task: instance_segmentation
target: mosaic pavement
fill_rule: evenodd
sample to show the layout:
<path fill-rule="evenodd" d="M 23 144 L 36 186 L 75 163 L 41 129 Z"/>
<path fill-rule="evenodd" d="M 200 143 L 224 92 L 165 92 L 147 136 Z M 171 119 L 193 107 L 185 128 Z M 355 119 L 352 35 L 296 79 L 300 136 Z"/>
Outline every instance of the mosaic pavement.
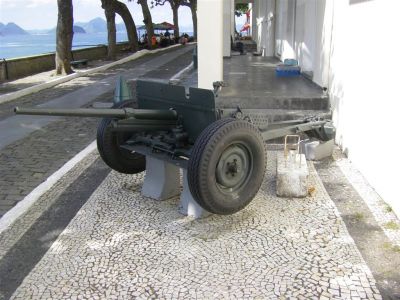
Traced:
<path fill-rule="evenodd" d="M 175 198 L 162 202 L 157 202 L 139 195 L 144 176 L 127 176 L 112 172 L 97 189 L 42 259 L 25 279 L 11 299 L 133 299 L 163 298 L 236 299 L 250 298 L 255 299 L 310 299 L 314 298 L 323 299 L 381 299 L 374 279 L 348 232 L 336 208 L 326 192 L 314 168 L 310 164 L 309 186 L 316 190 L 306 199 L 294 199 L 276 198 L 275 193 L 276 152 L 268 152 L 268 168 L 263 186 L 252 203 L 244 210 L 232 216 L 212 216 L 199 220 L 179 215 L 177 208 L 179 199 Z"/>

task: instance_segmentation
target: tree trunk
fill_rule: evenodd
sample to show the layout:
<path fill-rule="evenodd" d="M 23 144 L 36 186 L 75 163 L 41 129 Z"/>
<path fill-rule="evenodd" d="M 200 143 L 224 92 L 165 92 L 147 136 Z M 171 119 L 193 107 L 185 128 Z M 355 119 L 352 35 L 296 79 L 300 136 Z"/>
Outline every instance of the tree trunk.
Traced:
<path fill-rule="evenodd" d="M 120 15 L 124 22 L 127 31 L 129 43 L 131 50 L 131 51 L 136 52 L 138 49 L 138 39 L 136 26 L 131 14 L 129 10 L 125 4 L 119 1 L 114 1 L 114 9 L 117 14 Z"/>
<path fill-rule="evenodd" d="M 179 21 L 178 14 L 179 4 L 178 4 L 171 2 L 171 6 L 173 13 L 173 22 L 175 27 L 174 32 L 175 40 L 177 37 L 178 39 L 180 34 L 179 31 Z"/>
<path fill-rule="evenodd" d="M 72 0 L 57 0 L 58 8 L 58 16 L 56 40 L 56 56 L 55 60 L 56 68 L 56 75 L 64 74 L 68 74 L 73 73 L 70 63 L 72 46 L 73 34 L 73 7 Z"/>
<path fill-rule="evenodd" d="M 148 5 L 147 0 L 138 0 L 138 2 L 141 6 L 144 19 L 143 21 L 146 27 L 147 34 L 147 38 L 148 48 L 151 49 L 152 49 L 152 38 L 154 34 L 154 32 L 152 18 Z"/>
<path fill-rule="evenodd" d="M 191 9 L 193 25 L 193 36 L 196 41 L 197 37 L 197 8 L 196 1 L 193 1 L 191 4 L 190 9 Z"/>
<path fill-rule="evenodd" d="M 102 0 L 102 7 L 104 10 L 107 23 L 108 41 L 108 48 L 107 59 L 110 60 L 115 60 L 116 58 L 116 32 L 115 17 L 115 13 L 113 5 L 113 0 Z"/>

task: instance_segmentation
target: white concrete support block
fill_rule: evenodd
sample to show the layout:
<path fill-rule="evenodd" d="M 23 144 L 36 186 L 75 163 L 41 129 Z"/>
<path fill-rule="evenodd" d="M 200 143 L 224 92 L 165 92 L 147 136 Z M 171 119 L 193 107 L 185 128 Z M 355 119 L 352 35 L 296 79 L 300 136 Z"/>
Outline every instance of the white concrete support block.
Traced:
<path fill-rule="evenodd" d="M 332 156 L 333 151 L 334 147 L 334 141 L 333 139 L 325 142 L 319 141 L 302 141 L 301 143 L 302 153 L 305 153 L 306 159 L 309 160 L 321 160 L 328 157 Z"/>
<path fill-rule="evenodd" d="M 307 185 L 307 180 L 309 173 L 307 164 L 306 159 L 304 154 L 297 154 L 297 152 L 290 151 L 286 158 L 283 152 L 279 152 L 277 156 L 277 184 L 276 188 L 277 192 L 277 196 L 282 197 L 295 197 L 297 198 L 306 197 L 308 192 Z"/>
<path fill-rule="evenodd" d="M 147 156 L 146 159 L 146 173 L 144 181 L 142 188 L 142 195 L 156 200 L 165 200 L 172 197 L 179 195 L 180 191 L 180 178 L 179 167 L 168 163 L 164 161 L 160 160 Z"/>
<path fill-rule="evenodd" d="M 179 212 L 184 215 L 189 216 L 191 216 L 197 219 L 200 218 L 205 217 L 210 215 L 210 213 L 205 210 L 200 206 L 198 204 L 193 197 L 190 191 L 187 179 L 187 170 L 183 168 L 183 190 L 181 195 L 180 200 Z"/>
<path fill-rule="evenodd" d="M 200 88 L 213 90 L 213 84 L 214 82 L 223 80 L 223 1 L 219 0 L 198 0 L 197 6 L 198 24 L 198 87 Z"/>

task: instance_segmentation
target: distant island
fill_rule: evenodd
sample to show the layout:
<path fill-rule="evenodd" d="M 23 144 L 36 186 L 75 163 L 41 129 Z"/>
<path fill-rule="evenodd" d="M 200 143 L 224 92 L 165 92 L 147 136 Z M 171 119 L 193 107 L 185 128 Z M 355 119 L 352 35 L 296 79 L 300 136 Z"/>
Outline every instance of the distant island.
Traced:
<path fill-rule="evenodd" d="M 11 22 L 7 24 L 0 23 L 0 34 L 1 36 L 16 35 L 28 35 L 29 33 L 16 24 Z"/>
<path fill-rule="evenodd" d="M 84 28 L 80 26 L 75 25 L 74 24 L 73 29 L 74 34 L 85 34 L 87 33 Z M 46 32 L 49 34 L 55 34 L 56 32 L 56 28 L 54 28 L 48 31 Z"/>
<path fill-rule="evenodd" d="M 87 22 L 75 22 L 74 25 L 73 30 L 75 34 L 90 34 L 107 33 L 107 24 L 104 18 L 98 17 Z M 43 29 L 35 30 L 33 29 L 29 30 L 25 30 L 16 24 L 11 22 L 6 25 L 0 22 L 0 36 L 17 35 L 26 35 L 30 34 L 34 35 L 39 34 L 56 34 L 56 27 L 49 29 Z M 126 32 L 126 28 L 124 23 L 117 23 L 116 28 L 117 32 Z M 181 26 L 181 32 L 190 31 L 191 29 L 184 30 L 186 29 Z M 141 24 L 137 24 L 138 27 Z"/>
<path fill-rule="evenodd" d="M 106 21 L 102 18 L 98 17 L 87 22 L 78 22 L 74 23 L 73 30 L 75 34 L 82 34 L 89 33 L 87 34 L 100 33 L 107 33 L 107 25 Z M 29 30 L 25 30 L 16 24 L 11 22 L 6 25 L 0 22 L 0 36 L 16 35 L 39 34 L 56 34 L 56 27 L 51 29 Z M 124 23 L 115 24 L 117 31 L 122 31 L 122 32 L 126 31 Z"/>
<path fill-rule="evenodd" d="M 80 26 L 74 25 L 73 28 L 73 32 L 76 34 L 86 34 L 86 33 L 85 29 Z"/>

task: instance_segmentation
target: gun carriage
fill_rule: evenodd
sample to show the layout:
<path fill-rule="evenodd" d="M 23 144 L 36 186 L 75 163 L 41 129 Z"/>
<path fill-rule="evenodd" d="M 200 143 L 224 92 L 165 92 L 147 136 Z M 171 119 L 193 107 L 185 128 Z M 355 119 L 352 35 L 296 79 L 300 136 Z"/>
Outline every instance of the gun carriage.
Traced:
<path fill-rule="evenodd" d="M 113 108 L 105 109 L 88 108 L 80 109 L 16 108 L 15 114 L 61 116 L 98 117 L 102 119 L 97 127 L 97 146 L 101 157 L 108 166 L 121 173 L 134 174 L 146 171 L 146 156 L 151 156 L 171 163 L 187 170 L 189 189 L 197 203 L 207 211 L 217 214 L 232 214 L 242 209 L 252 201 L 261 186 L 264 176 L 266 164 L 265 141 L 302 132 L 322 140 L 332 139 L 335 132 L 334 128 L 329 120 L 316 117 L 272 123 L 266 121 L 260 122 L 254 117 L 239 109 L 233 110 L 217 109 L 215 101 L 217 95 L 218 83 L 215 91 L 190 87 L 188 95 L 184 87 L 149 81 L 137 80 L 137 101 L 124 101 L 114 104 Z"/>

